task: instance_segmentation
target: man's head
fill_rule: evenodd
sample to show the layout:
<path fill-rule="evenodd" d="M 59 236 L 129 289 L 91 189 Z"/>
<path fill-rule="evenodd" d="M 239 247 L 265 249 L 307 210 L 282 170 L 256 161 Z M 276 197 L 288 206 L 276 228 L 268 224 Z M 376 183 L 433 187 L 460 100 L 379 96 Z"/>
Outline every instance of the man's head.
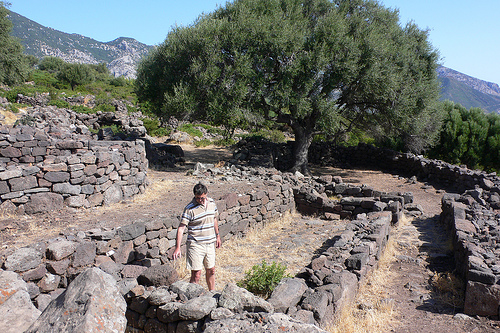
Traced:
<path fill-rule="evenodd" d="M 208 191 L 207 187 L 203 184 L 201 183 L 199 183 L 194 186 L 193 191 L 195 198 L 196 201 L 200 204 L 205 204 L 205 203 L 207 199 L 207 195 Z"/>

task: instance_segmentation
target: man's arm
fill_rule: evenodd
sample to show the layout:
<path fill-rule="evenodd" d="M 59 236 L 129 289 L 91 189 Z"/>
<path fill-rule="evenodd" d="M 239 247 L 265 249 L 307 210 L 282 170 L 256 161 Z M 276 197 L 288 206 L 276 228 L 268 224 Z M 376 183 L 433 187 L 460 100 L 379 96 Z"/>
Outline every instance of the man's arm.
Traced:
<path fill-rule="evenodd" d="M 216 235 L 216 246 L 218 249 L 221 245 L 221 239 L 219 233 L 218 223 L 217 218 L 214 218 L 214 228 Z"/>
<path fill-rule="evenodd" d="M 182 224 L 180 224 L 177 230 L 176 241 L 176 247 L 174 251 L 172 256 L 174 260 L 180 258 L 181 254 L 181 246 L 183 235 L 186 225 Z"/>

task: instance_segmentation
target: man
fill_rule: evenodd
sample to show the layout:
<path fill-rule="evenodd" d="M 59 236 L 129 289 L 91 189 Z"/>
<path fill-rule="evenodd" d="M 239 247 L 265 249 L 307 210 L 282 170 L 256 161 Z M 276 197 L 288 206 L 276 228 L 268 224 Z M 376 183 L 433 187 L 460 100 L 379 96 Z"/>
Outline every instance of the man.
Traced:
<path fill-rule="evenodd" d="M 215 286 L 215 248 L 221 246 L 217 219 L 218 213 L 216 205 L 212 198 L 207 197 L 208 190 L 206 186 L 201 183 L 197 183 L 193 188 L 194 198 L 185 208 L 177 231 L 176 240 L 176 247 L 173 253 L 173 259 L 176 260 L 181 256 L 181 244 L 184 231 L 187 225 L 188 230 L 188 234 L 186 246 L 186 253 L 187 269 L 191 271 L 190 283 L 199 283 L 203 265 L 205 268 L 207 285 L 209 290 L 214 290 Z"/>

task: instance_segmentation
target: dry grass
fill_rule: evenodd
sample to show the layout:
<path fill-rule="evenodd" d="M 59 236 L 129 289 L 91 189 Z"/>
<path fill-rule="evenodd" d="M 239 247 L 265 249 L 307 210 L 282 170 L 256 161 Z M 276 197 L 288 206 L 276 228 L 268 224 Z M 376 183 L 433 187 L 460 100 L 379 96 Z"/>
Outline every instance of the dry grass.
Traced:
<path fill-rule="evenodd" d="M 442 302 L 456 308 L 463 308 L 465 296 L 464 295 L 464 282 L 459 278 L 453 274 L 448 272 L 443 273 L 439 273 L 435 272 L 430 281 L 435 291 L 435 297 L 439 299 Z"/>
<path fill-rule="evenodd" d="M 393 230 L 393 235 L 389 240 L 380 259 L 378 268 L 365 278 L 364 282 L 360 287 L 357 297 L 354 303 L 344 307 L 334 323 L 325 329 L 330 332 L 335 333 L 357 333 L 366 332 L 377 333 L 387 332 L 388 323 L 395 323 L 397 314 L 394 308 L 394 302 L 388 296 L 387 289 L 397 274 L 389 269 L 399 253 L 397 247 L 397 238 L 393 236 L 398 233 L 398 229 L 410 223 L 405 217 L 398 227 Z"/>
<path fill-rule="evenodd" d="M 294 224 L 300 216 L 288 213 L 282 217 L 271 221 L 260 227 L 249 230 L 245 237 L 234 237 L 223 243 L 222 247 L 217 250 L 216 290 L 222 290 L 227 283 L 235 283 L 244 278 L 246 271 L 250 270 L 253 265 L 261 264 L 264 259 L 269 263 L 275 262 L 287 265 L 287 269 L 286 273 L 293 275 L 309 263 L 313 255 L 314 250 L 321 246 L 321 242 L 318 243 L 310 242 L 303 246 L 297 246 L 292 249 L 281 251 L 276 251 L 276 239 L 281 238 L 285 239 L 287 236 L 286 230 L 294 227 Z M 177 269 L 179 276 L 185 280 L 189 280 L 190 273 L 185 269 L 185 257 L 176 261 Z M 203 277 L 200 282 L 205 287 L 207 287 Z M 302 255 L 305 253 L 309 254 L 306 256 Z"/>

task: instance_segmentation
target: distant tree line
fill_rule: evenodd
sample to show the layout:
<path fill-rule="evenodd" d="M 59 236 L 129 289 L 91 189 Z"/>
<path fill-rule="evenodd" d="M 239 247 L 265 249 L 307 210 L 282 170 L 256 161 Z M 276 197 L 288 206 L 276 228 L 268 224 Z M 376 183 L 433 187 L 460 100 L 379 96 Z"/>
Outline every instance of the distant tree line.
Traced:
<path fill-rule="evenodd" d="M 485 113 L 481 108 L 471 108 L 468 110 L 460 104 L 447 101 L 442 104 L 444 113 L 438 142 L 427 152 L 430 157 L 443 160 L 453 164 L 466 164 L 469 168 L 482 169 L 489 171 L 500 171 L 500 115 L 496 113 Z"/>

